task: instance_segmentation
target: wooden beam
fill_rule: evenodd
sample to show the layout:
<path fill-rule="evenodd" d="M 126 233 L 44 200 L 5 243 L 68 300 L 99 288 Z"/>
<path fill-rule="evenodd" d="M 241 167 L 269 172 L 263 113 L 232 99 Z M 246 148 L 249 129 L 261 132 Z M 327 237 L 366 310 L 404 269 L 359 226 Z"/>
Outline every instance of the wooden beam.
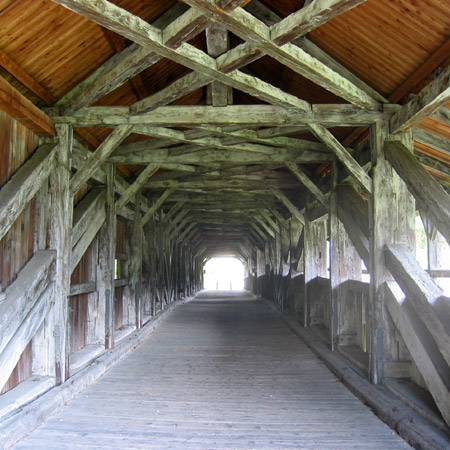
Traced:
<path fill-rule="evenodd" d="M 244 180 L 222 179 L 200 179 L 196 181 L 177 181 L 179 180 L 171 181 L 164 181 L 148 182 L 144 187 L 156 189 L 174 187 L 179 190 L 188 189 L 228 189 L 232 188 L 237 189 L 267 189 L 267 181 L 263 180 Z M 271 181 L 271 186 L 273 186 L 284 189 L 290 189 L 298 187 L 298 182 Z"/>
<path fill-rule="evenodd" d="M 56 144 L 45 144 L 36 150 L 29 160 L 21 167 L 0 191 L 0 239 L 3 238 L 22 211 L 36 194 L 42 185 L 47 179 L 54 168 L 55 164 L 55 152 Z"/>
<path fill-rule="evenodd" d="M 416 126 L 443 106 L 450 100 L 450 66 L 448 66 L 440 75 L 427 86 L 414 98 L 401 108 L 392 118 L 390 122 L 391 129 L 391 133 L 403 133 Z"/>
<path fill-rule="evenodd" d="M 91 215 L 88 222 L 85 223 L 83 227 L 83 233 L 75 244 L 73 243 L 70 262 L 70 268 L 71 274 L 76 267 L 92 242 L 106 219 L 106 213 L 105 208 L 106 196 L 102 195 L 101 201 L 96 208 L 90 211 Z"/>
<path fill-rule="evenodd" d="M 74 296 L 79 295 L 88 294 L 96 291 L 96 283 L 94 282 L 84 282 L 86 283 L 82 283 L 72 284 L 70 288 L 70 296 Z"/>
<path fill-rule="evenodd" d="M 440 184 L 426 171 L 422 165 L 410 151 L 400 141 L 392 140 L 388 140 L 385 147 L 386 157 L 396 171 L 406 184 L 419 205 L 426 213 L 436 227 L 442 234 L 450 244 L 450 197 Z"/>
<path fill-rule="evenodd" d="M 183 243 L 183 241 L 192 230 L 197 224 L 196 222 L 191 222 L 186 229 L 177 237 L 178 242 Z"/>
<path fill-rule="evenodd" d="M 52 105 L 56 102 L 56 98 L 46 89 L 40 84 L 7 55 L 4 51 L 0 50 L 0 65 L 6 70 L 15 78 L 26 87 L 40 98 L 48 105 Z"/>
<path fill-rule="evenodd" d="M 86 230 L 98 210 L 103 209 L 106 201 L 106 196 L 104 190 L 101 188 L 93 188 L 77 205 L 74 209 L 73 216 L 72 239 L 72 247 L 76 245 L 79 240 Z"/>
<path fill-rule="evenodd" d="M 419 318 L 408 306 L 405 302 L 405 297 L 403 293 L 396 283 L 391 281 L 387 283 L 386 288 L 387 293 L 386 298 L 386 304 L 390 315 L 395 325 L 399 331 L 438 408 L 447 424 L 450 425 L 450 394 L 449 387 L 442 375 L 446 370 L 433 355 L 432 343 L 428 334 L 422 329 Z"/>
<path fill-rule="evenodd" d="M 259 237 L 261 237 L 264 242 L 266 242 L 268 241 L 268 237 L 254 221 L 252 221 L 251 223 L 250 221 L 250 226 L 254 229 Z"/>
<path fill-rule="evenodd" d="M 50 177 L 50 189 L 52 201 L 51 210 L 50 247 L 56 250 L 56 270 L 54 280 L 54 328 L 53 333 L 55 349 L 55 373 L 57 386 L 64 383 L 69 375 L 69 346 L 67 340 L 68 336 L 66 332 L 68 328 L 69 318 L 68 303 L 67 298 L 70 291 L 70 262 L 72 246 L 71 241 L 71 235 L 73 208 L 73 199 L 69 192 L 73 139 L 73 128 L 66 125 L 57 125 L 58 142 L 56 158 L 56 166 Z"/>
<path fill-rule="evenodd" d="M 321 204 L 327 207 L 329 203 L 327 198 L 314 183 L 298 165 L 294 163 L 290 162 L 285 162 L 286 167 L 294 174 L 297 178 L 314 196 Z"/>
<path fill-rule="evenodd" d="M 0 325 L 2 332 L 0 335 L 0 354 L 1 354 L 16 332 L 24 320 L 35 303 L 40 297 L 51 281 L 54 274 L 54 270 L 55 252 L 47 250 L 38 250 L 19 273 L 17 277 L 11 285 L 7 287 L 4 293 L 4 297 L 0 303 Z"/>
<path fill-rule="evenodd" d="M 285 194 L 283 193 L 278 189 L 270 188 L 271 191 L 289 211 L 292 215 L 294 217 L 301 223 L 304 225 L 305 223 L 305 218 L 304 216 L 291 201 L 287 198 Z"/>
<path fill-rule="evenodd" d="M 272 228 L 276 233 L 280 234 L 281 232 L 280 228 L 279 227 L 276 223 L 270 216 L 266 210 L 262 209 L 259 210 L 259 212 Z"/>
<path fill-rule="evenodd" d="M 434 282 L 430 276 L 419 264 L 415 258 L 405 245 L 399 244 L 387 244 L 384 251 L 387 267 L 397 282 L 400 286 L 428 331 L 432 336 L 442 355 L 448 364 L 450 364 L 450 336 L 448 330 L 448 325 L 450 322 L 450 299 L 444 296 L 442 291 Z"/>
<path fill-rule="evenodd" d="M 179 234 L 184 227 L 191 219 L 191 218 L 188 213 L 190 212 L 187 210 L 185 210 L 187 215 L 182 219 L 170 233 L 168 236 L 169 240 L 170 240 L 174 239 L 177 234 Z"/>
<path fill-rule="evenodd" d="M 0 372 L 0 390 L 4 387 L 27 345 L 38 330 L 47 315 L 53 304 L 53 287 L 54 283 L 51 283 L 32 307 L 28 314 L 21 324 L 18 329 L 0 355 L 0 364 L 2 368 Z"/>
<path fill-rule="evenodd" d="M 80 169 L 73 176 L 70 181 L 70 195 L 73 196 L 81 187 L 97 170 L 106 159 L 132 131 L 132 126 L 126 125 L 122 126 L 118 126 L 105 140 L 97 149 L 96 151 L 90 154 Z"/>
<path fill-rule="evenodd" d="M 206 34 L 207 50 L 209 55 L 215 58 L 228 51 L 230 47 L 229 36 L 227 29 L 220 24 L 216 23 L 211 23 L 206 29 Z M 228 86 L 214 81 L 207 86 L 207 104 L 211 104 L 212 106 L 221 107 L 232 103 L 232 89 Z"/>
<path fill-rule="evenodd" d="M 156 212 L 162 205 L 165 201 L 172 193 L 176 191 L 176 187 L 172 187 L 168 189 L 164 191 L 164 192 L 159 198 L 149 209 L 144 215 L 141 221 L 143 227 L 148 221 Z"/>
<path fill-rule="evenodd" d="M 0 77 L 0 109 L 35 133 L 40 136 L 53 136 L 55 133 L 55 129 L 53 121 L 45 113 L 35 106 L 32 102 L 27 99 L 17 90 L 7 82 L 4 78 Z"/>
<path fill-rule="evenodd" d="M 159 170 L 160 166 L 159 164 L 149 164 L 139 175 L 133 183 L 127 189 L 122 195 L 115 203 L 115 209 L 116 213 L 121 210 L 121 208 L 127 204 L 136 193 L 140 190 L 150 177 L 154 174 Z"/>
<path fill-rule="evenodd" d="M 242 59 L 247 58 L 255 52 L 254 47 L 259 55 L 262 52 L 277 60 L 282 64 L 335 94 L 362 108 L 378 110 L 380 104 L 359 88 L 298 47 L 292 44 L 286 44 L 280 47 L 270 40 L 270 28 L 242 8 L 237 8 L 230 13 L 216 8 L 214 0 L 185 0 L 187 4 L 200 9 L 212 20 L 222 23 L 231 31 L 246 41 L 250 44 L 243 53 Z M 230 52 L 217 58 L 219 69 L 226 65 Z"/>
<path fill-rule="evenodd" d="M 281 46 L 301 36 L 305 35 L 316 28 L 360 4 L 365 2 L 365 0 L 315 0 L 287 17 L 280 22 L 270 28 L 270 36 L 272 41 L 276 44 Z"/>
<path fill-rule="evenodd" d="M 114 272 L 115 260 L 116 238 L 116 227 L 117 219 L 115 213 L 115 198 L 114 191 L 116 170 L 114 165 L 110 164 L 105 164 L 106 180 L 106 218 L 100 230 L 98 237 L 98 250 L 96 270 L 96 277 L 98 296 L 98 304 L 102 306 L 102 311 L 104 311 L 104 330 L 101 334 L 104 336 L 105 348 L 109 349 L 114 347 L 114 324 L 113 320 L 114 302 Z"/>
<path fill-rule="evenodd" d="M 130 154 L 126 156 L 112 156 L 107 160 L 113 163 L 136 164 L 146 164 L 150 163 L 167 164 L 202 164 L 222 162 L 238 164 L 277 163 L 283 163 L 286 161 L 290 161 L 299 163 L 328 162 L 335 159 L 334 155 L 330 155 L 319 152 L 298 151 L 278 149 L 268 154 L 264 154 L 253 152 L 248 152 L 224 150 L 202 150 L 191 153 L 175 155 L 171 155 L 168 150 L 160 150 L 145 152 L 139 152 L 139 154 Z"/>
<path fill-rule="evenodd" d="M 186 43 L 182 45 L 175 50 L 165 44 L 163 33 L 143 20 L 105 0 L 99 0 L 94 3 L 86 0 L 55 0 L 56 2 L 93 21 L 124 36 L 141 45 L 150 49 L 162 56 L 172 60 L 202 74 L 213 76 L 216 80 L 273 104 L 302 111 L 307 111 L 311 109 L 309 104 L 290 94 L 286 93 L 259 79 L 243 73 L 236 70 L 227 74 L 218 69 L 216 60 L 198 49 Z M 200 14 L 195 8 L 193 13 Z"/>
<path fill-rule="evenodd" d="M 171 84 L 152 95 L 134 104 L 130 108 L 130 112 L 133 114 L 142 114 L 153 110 L 161 106 L 165 106 L 182 97 L 204 86 L 213 80 L 213 77 L 195 72 L 190 72 L 190 73 L 176 80 Z"/>
<path fill-rule="evenodd" d="M 386 99 L 376 91 L 356 76 L 341 64 L 334 59 L 311 41 L 304 36 L 291 42 L 293 44 L 301 48 L 306 52 L 324 64 L 332 70 L 336 72 L 345 78 L 365 92 L 374 99 L 382 103 L 389 103 Z M 266 6 L 258 0 L 253 0 L 246 6 L 246 10 L 258 19 L 262 21 L 267 25 L 273 27 L 277 25 L 282 19 Z M 304 5 L 305 6 L 313 1 L 312 0 L 308 1 L 305 0 Z"/>
<path fill-rule="evenodd" d="M 88 107 L 73 115 L 60 115 L 56 112 L 48 111 L 56 123 L 67 124 L 82 127 L 130 125 L 162 126 L 167 127 L 209 125 L 226 126 L 230 124 L 245 126 L 279 126 L 288 123 L 294 126 L 319 123 L 324 126 L 333 126 L 340 127 L 369 125 L 376 121 L 387 119 L 391 116 L 391 112 L 365 111 L 350 105 L 319 105 L 313 105 L 311 112 L 288 111 L 280 107 L 269 105 L 230 105 L 225 107 L 217 108 L 210 106 L 164 106 L 145 114 L 135 115 L 129 113 L 129 107 Z"/>
<path fill-rule="evenodd" d="M 360 185 L 366 192 L 371 193 L 372 189 L 372 180 L 345 148 L 326 128 L 318 124 L 310 124 L 309 126 L 312 132 L 330 148 L 336 155 L 339 160 L 346 168 L 351 176 L 353 176 Z"/>
<path fill-rule="evenodd" d="M 159 61 L 161 57 L 148 48 L 144 48 L 137 44 L 132 44 L 131 46 L 122 50 L 120 54 L 115 55 L 98 68 L 94 73 L 80 83 L 60 100 L 58 104 L 65 113 L 72 113 L 79 110 L 112 91 L 144 70 Z M 166 44 L 175 47 L 202 32 L 206 24 L 205 18 L 194 11 L 185 12 L 185 5 L 177 4 L 159 18 L 153 25 L 159 28 L 164 28 L 172 23 L 166 34 Z"/>
<path fill-rule="evenodd" d="M 198 130 L 208 132 L 210 135 L 228 137 L 232 139 L 221 140 L 224 145 L 229 146 L 241 142 L 253 142 L 259 144 L 275 147 L 310 150 L 320 151 L 329 153 L 329 149 L 324 144 L 300 139 L 283 136 L 279 137 L 261 137 L 260 133 L 267 130 L 256 131 L 245 129 L 244 130 L 230 131 L 226 130 L 225 127 L 205 126 L 201 126 L 194 130 L 185 132 L 186 137 L 191 138 L 191 133 Z"/>

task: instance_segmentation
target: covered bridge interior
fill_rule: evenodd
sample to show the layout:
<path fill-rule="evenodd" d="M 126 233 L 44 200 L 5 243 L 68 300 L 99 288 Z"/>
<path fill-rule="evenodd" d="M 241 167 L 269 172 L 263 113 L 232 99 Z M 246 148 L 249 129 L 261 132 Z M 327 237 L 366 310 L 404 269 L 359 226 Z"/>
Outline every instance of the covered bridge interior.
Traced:
<path fill-rule="evenodd" d="M 143 2 L 135 0 L 0 0 L 0 427 L 9 446 L 19 438 L 25 422 L 32 428 L 34 421 L 18 419 L 35 397 L 69 383 L 87 364 L 146 327 L 179 300 L 191 297 L 203 288 L 203 265 L 214 256 L 232 256 L 244 262 L 246 289 L 272 303 L 312 338 L 343 360 L 373 386 L 390 390 L 427 418 L 430 432 L 405 435 L 414 445 L 436 432 L 445 441 L 450 423 L 450 196 L 450 4 L 441 0 L 196 0 Z"/>

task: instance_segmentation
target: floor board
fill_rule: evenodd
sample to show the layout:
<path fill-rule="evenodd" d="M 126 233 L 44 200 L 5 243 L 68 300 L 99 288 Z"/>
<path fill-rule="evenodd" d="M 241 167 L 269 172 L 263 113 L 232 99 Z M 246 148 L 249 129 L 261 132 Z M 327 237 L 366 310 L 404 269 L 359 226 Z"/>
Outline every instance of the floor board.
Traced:
<path fill-rule="evenodd" d="M 332 374 L 265 304 L 254 300 L 245 294 L 220 291 L 201 293 L 196 300 L 179 306 L 164 323 L 153 332 L 144 344 L 116 365 L 101 379 L 14 448 L 19 449 L 209 449 L 401 449 L 408 448 L 407 444 L 344 387 Z"/>

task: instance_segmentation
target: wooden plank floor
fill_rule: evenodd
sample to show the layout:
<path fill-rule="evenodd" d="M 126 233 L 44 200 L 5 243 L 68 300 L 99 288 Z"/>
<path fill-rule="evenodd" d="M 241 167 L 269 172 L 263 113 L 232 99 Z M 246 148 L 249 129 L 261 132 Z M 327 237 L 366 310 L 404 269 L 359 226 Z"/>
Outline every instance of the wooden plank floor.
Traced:
<path fill-rule="evenodd" d="M 408 449 L 407 444 L 348 391 L 331 373 L 264 303 L 255 301 L 244 294 L 220 291 L 201 293 L 195 301 L 179 306 L 165 322 L 140 347 L 110 370 L 104 377 L 74 400 L 58 414 L 52 417 L 27 439 L 16 445 L 15 449 L 220 449 Z"/>

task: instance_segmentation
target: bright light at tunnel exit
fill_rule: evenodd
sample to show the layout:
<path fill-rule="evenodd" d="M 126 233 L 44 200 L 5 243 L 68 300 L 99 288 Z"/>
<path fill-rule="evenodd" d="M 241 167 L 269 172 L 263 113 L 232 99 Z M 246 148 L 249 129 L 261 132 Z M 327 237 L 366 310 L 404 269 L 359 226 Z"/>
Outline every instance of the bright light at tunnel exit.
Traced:
<path fill-rule="evenodd" d="M 228 257 L 216 257 L 207 261 L 204 267 L 204 289 L 209 290 L 240 290 L 244 289 L 244 264 L 236 258 Z"/>

